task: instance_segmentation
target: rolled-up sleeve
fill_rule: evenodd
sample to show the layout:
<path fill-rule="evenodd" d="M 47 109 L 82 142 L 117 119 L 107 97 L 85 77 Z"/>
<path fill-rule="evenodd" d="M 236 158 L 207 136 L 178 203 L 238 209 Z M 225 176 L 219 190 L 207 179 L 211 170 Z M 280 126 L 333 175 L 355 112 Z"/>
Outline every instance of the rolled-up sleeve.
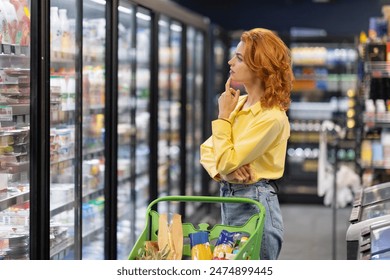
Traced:
<path fill-rule="evenodd" d="M 220 177 L 217 170 L 216 171 L 214 150 L 212 142 L 212 137 L 209 137 L 204 143 L 200 145 L 200 156 L 201 154 L 200 161 L 201 165 L 203 166 L 210 176 L 212 178 L 217 181 L 219 181 Z"/>

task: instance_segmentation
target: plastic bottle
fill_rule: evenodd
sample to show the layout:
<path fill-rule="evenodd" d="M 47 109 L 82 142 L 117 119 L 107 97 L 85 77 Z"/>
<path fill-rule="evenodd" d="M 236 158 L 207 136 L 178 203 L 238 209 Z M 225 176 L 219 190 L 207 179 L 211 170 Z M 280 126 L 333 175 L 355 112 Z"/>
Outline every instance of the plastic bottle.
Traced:
<path fill-rule="evenodd" d="M 384 128 L 382 129 L 381 138 L 381 142 L 383 149 L 384 164 L 385 168 L 388 168 L 390 165 L 390 129 L 386 128 Z"/>
<path fill-rule="evenodd" d="M 28 4 L 26 0 L 10 0 L 10 2 L 14 7 L 16 14 L 18 22 L 17 31 L 15 41 L 16 44 L 23 46 L 28 46 L 30 42 L 30 14 Z"/>
<path fill-rule="evenodd" d="M 361 146 L 361 164 L 365 167 L 371 167 L 372 161 L 372 144 L 370 140 L 363 140 Z"/>
<path fill-rule="evenodd" d="M 8 27 L 8 23 L 6 15 L 6 11 L 5 9 L 2 1 L 0 1 L 0 31 L 1 39 L 0 43 L 5 44 L 10 44 L 11 42 Z"/>
<path fill-rule="evenodd" d="M 18 30 L 18 20 L 15 8 L 9 1 L 10 0 L 2 0 L 3 2 L 3 6 L 5 13 L 6 11 L 6 16 L 8 23 L 8 27 L 10 36 L 11 44 L 15 44 L 16 42 L 16 37 Z"/>
<path fill-rule="evenodd" d="M 233 252 L 233 254 L 237 254 L 240 250 L 245 245 L 249 238 L 246 236 L 242 236 L 239 243 L 237 245 L 234 249 Z"/>
<path fill-rule="evenodd" d="M 61 23 L 59 17 L 58 11 L 58 7 L 51 7 L 50 10 L 50 36 L 51 50 L 55 52 L 61 52 L 62 35 Z"/>
<path fill-rule="evenodd" d="M 64 111 L 68 111 L 68 105 L 67 101 L 68 99 L 67 82 L 65 78 L 64 77 L 60 77 L 59 80 L 60 80 L 61 96 L 61 110 Z"/>
<path fill-rule="evenodd" d="M 71 40 L 70 35 L 70 28 L 69 21 L 67 15 L 67 10 L 65 9 L 59 9 L 59 17 L 61 25 L 62 33 L 61 42 L 62 52 L 67 53 L 71 52 L 70 51 Z"/>
<path fill-rule="evenodd" d="M 362 31 L 361 31 L 359 35 L 359 43 L 361 44 L 365 44 L 367 41 L 367 36 L 366 32 Z"/>
<path fill-rule="evenodd" d="M 74 77 L 70 77 L 68 80 L 67 89 L 68 96 L 67 101 L 67 106 L 68 110 L 75 110 L 75 106 L 76 100 L 75 101 L 76 95 L 76 86 L 75 79 Z"/>

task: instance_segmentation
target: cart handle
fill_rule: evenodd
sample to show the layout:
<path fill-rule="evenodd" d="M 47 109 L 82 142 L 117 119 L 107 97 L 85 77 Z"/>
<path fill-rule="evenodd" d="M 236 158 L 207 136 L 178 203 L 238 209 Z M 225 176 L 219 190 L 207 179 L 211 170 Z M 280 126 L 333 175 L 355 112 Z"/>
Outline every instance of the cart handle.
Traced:
<path fill-rule="evenodd" d="M 147 213 L 149 213 L 152 207 L 153 206 L 159 202 L 165 201 L 188 202 L 196 202 L 217 203 L 244 203 L 255 204 L 260 211 L 260 213 L 265 213 L 265 207 L 259 202 L 253 199 L 241 197 L 225 197 L 203 196 L 164 196 L 166 197 L 161 197 L 154 200 L 150 203 L 147 209 Z"/>

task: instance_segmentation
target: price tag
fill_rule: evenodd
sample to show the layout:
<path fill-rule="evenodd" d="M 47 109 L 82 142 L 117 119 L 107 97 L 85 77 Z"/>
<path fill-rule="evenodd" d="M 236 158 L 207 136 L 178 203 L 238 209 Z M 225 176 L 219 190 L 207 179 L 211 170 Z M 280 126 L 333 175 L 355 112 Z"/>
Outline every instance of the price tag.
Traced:
<path fill-rule="evenodd" d="M 10 106 L 6 106 L 2 105 L 4 106 L 0 106 L 0 121 L 12 121 L 13 113 L 12 107 Z"/>
<path fill-rule="evenodd" d="M 8 174 L 0 173 L 0 190 L 6 189 L 8 186 Z"/>

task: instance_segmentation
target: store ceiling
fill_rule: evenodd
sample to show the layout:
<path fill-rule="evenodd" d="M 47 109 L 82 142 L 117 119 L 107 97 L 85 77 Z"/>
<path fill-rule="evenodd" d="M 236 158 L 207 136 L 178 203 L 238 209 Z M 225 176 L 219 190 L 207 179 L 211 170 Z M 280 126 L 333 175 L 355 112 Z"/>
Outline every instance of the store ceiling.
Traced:
<path fill-rule="evenodd" d="M 247 29 L 255 27 L 263 27 L 275 30 L 283 34 L 289 34 L 291 27 L 323 29 L 330 36 L 356 36 L 362 31 L 368 31 L 369 17 L 378 17 L 382 16 L 381 9 L 386 0 L 331 0 L 327 3 L 322 0 L 259 0 L 255 1 L 251 0 L 171 0 L 182 6 L 204 16 L 208 17 L 212 22 L 228 31 Z"/>

